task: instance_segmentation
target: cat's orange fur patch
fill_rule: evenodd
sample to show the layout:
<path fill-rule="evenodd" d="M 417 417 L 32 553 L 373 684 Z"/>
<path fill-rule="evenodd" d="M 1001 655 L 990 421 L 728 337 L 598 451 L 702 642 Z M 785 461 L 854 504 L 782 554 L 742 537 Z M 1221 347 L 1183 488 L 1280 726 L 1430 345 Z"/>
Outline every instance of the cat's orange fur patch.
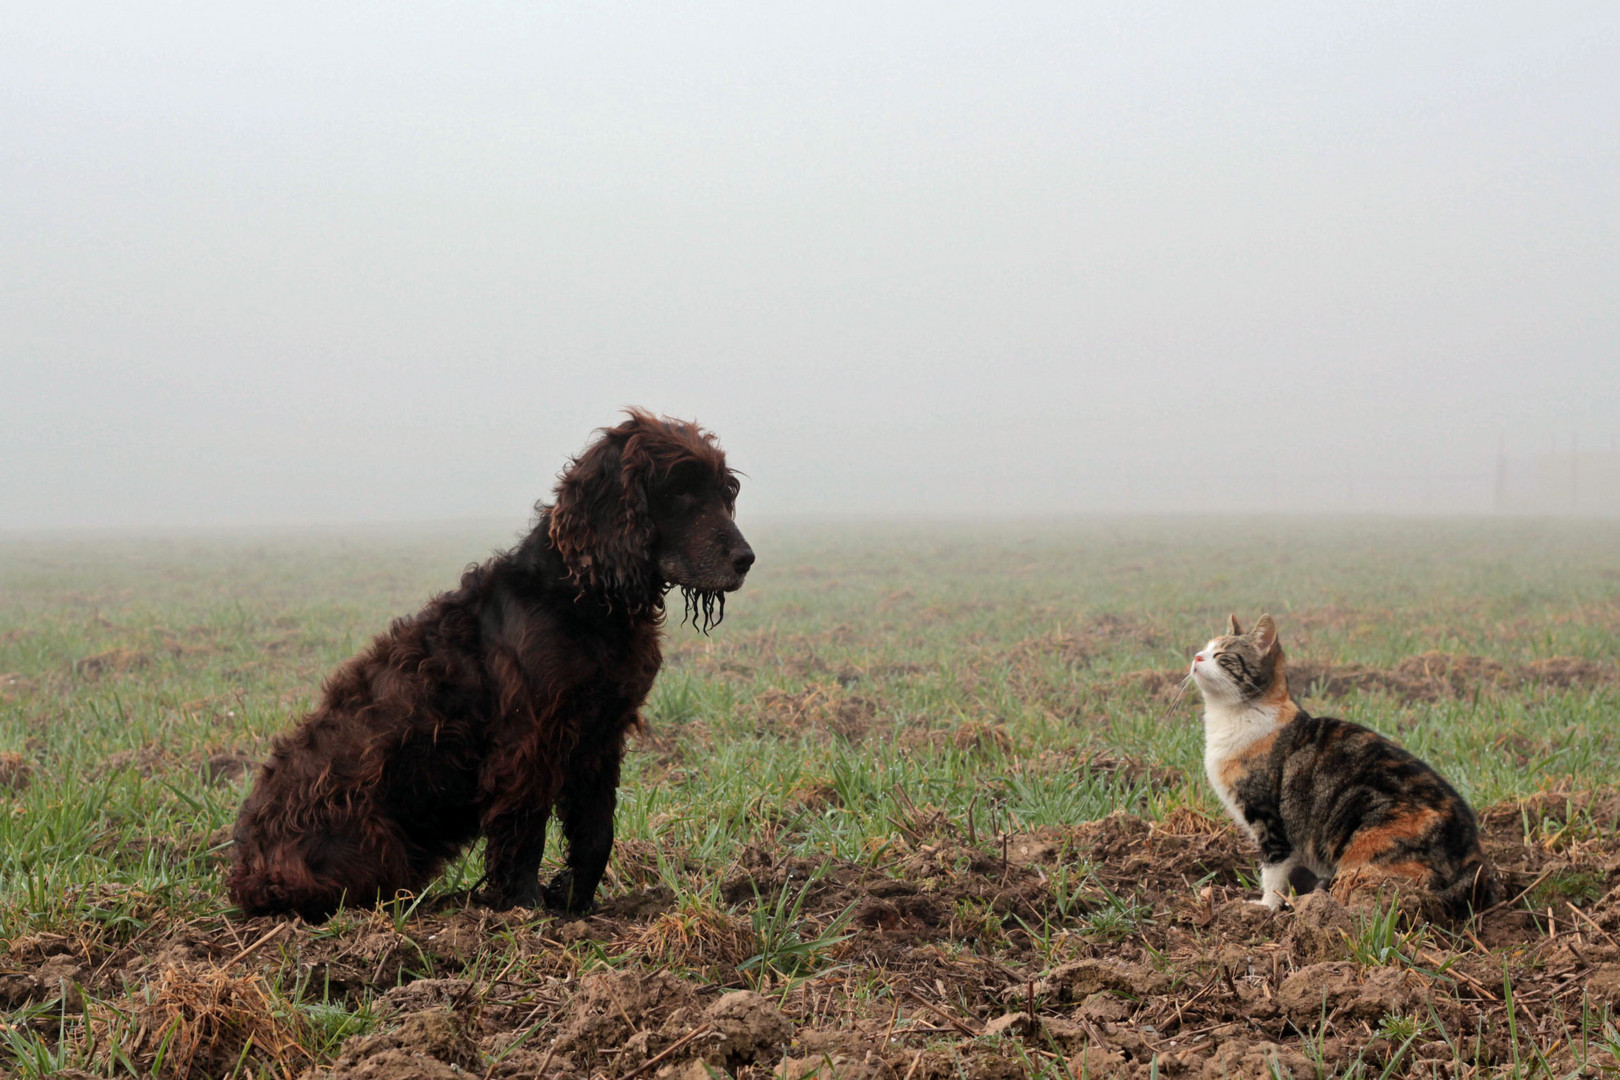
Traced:
<path fill-rule="evenodd" d="M 1277 733 L 1273 731 L 1254 741 L 1232 756 L 1220 763 L 1218 773 L 1221 784 L 1229 790 L 1239 776 L 1248 770 L 1255 759 L 1269 754 L 1276 741 Z"/>
<path fill-rule="evenodd" d="M 1399 841 L 1418 839 L 1426 834 L 1440 814 L 1436 809 L 1428 808 L 1406 815 L 1383 825 L 1358 831 L 1338 860 L 1339 867 L 1352 868 L 1371 863 Z M 1405 864 L 1380 864 L 1380 870 L 1396 872 L 1394 868 Z M 1422 868 L 1422 876 L 1417 880 L 1426 880 L 1430 871 L 1421 864 L 1413 864 Z"/>
<path fill-rule="evenodd" d="M 1276 706 L 1276 721 L 1279 726 L 1285 725 L 1297 718 L 1301 711 L 1298 705 L 1290 698 L 1286 696 L 1286 690 L 1284 690 L 1284 696 L 1282 700 L 1275 702 L 1267 702 Z"/>
<path fill-rule="evenodd" d="M 1260 700 L 1262 704 L 1277 709 L 1276 717 L 1279 724 L 1286 724 L 1296 718 L 1300 711 L 1289 692 L 1285 672 L 1285 662 L 1279 647 L 1272 684 Z"/>

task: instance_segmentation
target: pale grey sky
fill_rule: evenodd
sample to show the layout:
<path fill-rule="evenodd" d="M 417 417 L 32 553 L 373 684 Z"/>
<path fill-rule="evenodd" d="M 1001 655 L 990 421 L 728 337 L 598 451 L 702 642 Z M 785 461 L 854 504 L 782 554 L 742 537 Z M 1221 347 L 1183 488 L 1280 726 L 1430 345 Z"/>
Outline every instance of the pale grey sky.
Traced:
<path fill-rule="evenodd" d="M 745 471 L 744 512 L 907 512 L 1399 508 L 1480 506 L 1499 437 L 1515 452 L 1608 444 L 1620 434 L 1620 14 L 1616 4 L 315 4 L 56 4 L 13 7 L 0 30 L 0 526 L 242 524 L 524 516 L 566 458 L 627 403 L 704 421 Z"/>

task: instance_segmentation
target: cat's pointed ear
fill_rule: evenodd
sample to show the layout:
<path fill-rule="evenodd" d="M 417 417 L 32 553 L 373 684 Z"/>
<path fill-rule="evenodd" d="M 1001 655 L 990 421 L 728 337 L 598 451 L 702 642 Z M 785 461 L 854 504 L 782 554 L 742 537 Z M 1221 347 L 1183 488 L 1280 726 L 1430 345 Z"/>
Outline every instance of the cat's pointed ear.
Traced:
<path fill-rule="evenodd" d="M 1268 614 L 1262 614 L 1256 623 L 1251 636 L 1263 653 L 1268 653 L 1275 647 L 1277 639 L 1277 631 L 1273 618 Z"/>
<path fill-rule="evenodd" d="M 1243 632 L 1236 618 L 1235 614 L 1229 614 L 1228 631 L 1228 636 L 1240 636 Z"/>

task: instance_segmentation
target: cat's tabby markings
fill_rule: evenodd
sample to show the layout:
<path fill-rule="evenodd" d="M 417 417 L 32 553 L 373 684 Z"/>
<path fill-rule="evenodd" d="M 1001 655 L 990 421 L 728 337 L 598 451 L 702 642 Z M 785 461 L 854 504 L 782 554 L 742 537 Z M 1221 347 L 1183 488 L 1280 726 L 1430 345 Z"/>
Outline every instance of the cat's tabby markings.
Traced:
<path fill-rule="evenodd" d="M 1343 872 L 1403 878 L 1431 889 L 1454 916 L 1489 906 L 1496 898 L 1496 884 L 1481 849 L 1475 816 L 1461 796 L 1432 768 L 1379 733 L 1342 719 L 1310 717 L 1288 694 L 1285 658 L 1272 616 L 1262 615 L 1252 631 L 1245 635 L 1233 616 L 1227 634 L 1211 640 L 1193 661 L 1191 673 L 1205 700 L 1206 773 L 1227 810 L 1253 837 L 1261 849 L 1262 902 L 1274 909 L 1283 905 L 1291 871 L 1303 866 L 1324 882 Z"/>

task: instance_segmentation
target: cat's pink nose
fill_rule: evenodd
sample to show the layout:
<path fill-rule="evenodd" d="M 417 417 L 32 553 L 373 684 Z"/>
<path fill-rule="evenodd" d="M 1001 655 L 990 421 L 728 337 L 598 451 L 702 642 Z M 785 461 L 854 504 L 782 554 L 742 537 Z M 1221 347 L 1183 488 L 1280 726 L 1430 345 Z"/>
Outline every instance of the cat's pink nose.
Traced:
<path fill-rule="evenodd" d="M 1197 654 L 1194 659 L 1194 663 L 1202 662 L 1206 658 L 1201 654 Z"/>

